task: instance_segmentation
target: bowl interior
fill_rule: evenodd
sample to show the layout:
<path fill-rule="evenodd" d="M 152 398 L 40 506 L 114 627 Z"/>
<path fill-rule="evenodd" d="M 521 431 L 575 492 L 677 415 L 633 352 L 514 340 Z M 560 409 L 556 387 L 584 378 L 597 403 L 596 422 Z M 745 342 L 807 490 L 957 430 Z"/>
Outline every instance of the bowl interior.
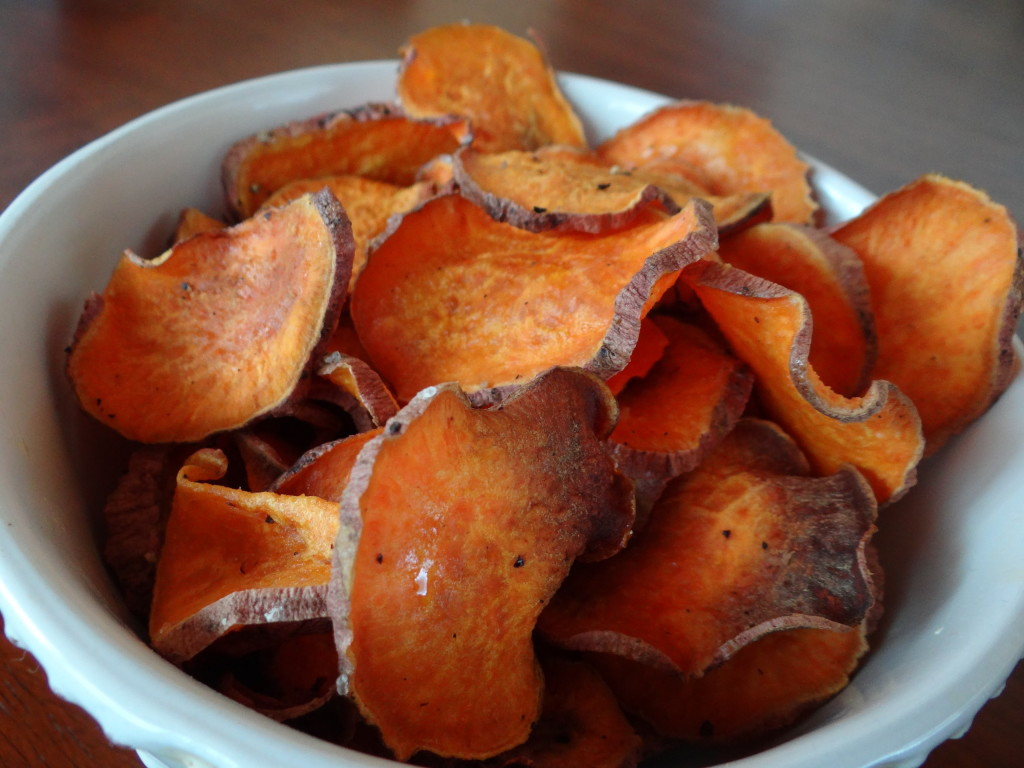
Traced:
<path fill-rule="evenodd" d="M 104 427 L 79 413 L 63 374 L 64 353 L 87 292 L 103 288 L 117 257 L 125 247 L 147 255 L 161 252 L 181 208 L 193 205 L 215 215 L 222 212 L 218 165 L 229 144 L 248 134 L 323 111 L 392 98 L 396 62 L 369 62 L 316 68 L 251 81 L 193 97 L 150 114 L 90 144 L 43 175 L 0 216 L 0 315 L 7 372 L 0 384 L 0 457 L 0 605 L 10 637 L 36 653 L 57 693 L 87 707 L 114 740 L 153 752 L 171 765 L 184 754 L 211 764 L 378 765 L 381 761 L 338 750 L 270 722 L 203 688 L 157 657 L 139 641 L 99 559 L 97 513 L 123 464 L 127 446 Z M 1015 482 L 1024 472 L 1024 386 L 1019 377 L 992 411 L 921 468 L 919 485 L 901 502 L 881 513 L 879 541 L 887 576 L 887 616 L 868 659 L 847 690 L 786 735 L 772 750 L 737 761 L 744 766 L 807 765 L 865 766 L 900 755 L 922 754 L 967 721 L 1004 679 L 1021 653 L 1024 622 L 1024 534 Z M 562 82 L 595 141 L 667 100 L 655 93 L 568 74 Z M 815 161 L 815 183 L 834 221 L 852 216 L 872 199 L 870 194 L 831 168 Z M 683 764 L 675 756 L 662 764 Z"/>

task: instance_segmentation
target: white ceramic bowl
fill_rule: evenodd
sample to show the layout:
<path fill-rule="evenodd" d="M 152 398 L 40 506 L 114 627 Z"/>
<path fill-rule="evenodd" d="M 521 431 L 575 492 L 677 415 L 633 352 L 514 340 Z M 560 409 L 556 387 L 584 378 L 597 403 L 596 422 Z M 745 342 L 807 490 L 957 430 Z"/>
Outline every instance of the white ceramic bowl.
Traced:
<path fill-rule="evenodd" d="M 103 288 L 122 248 L 155 253 L 184 205 L 220 212 L 219 160 L 236 138 L 321 111 L 392 97 L 396 62 L 369 62 L 315 68 L 263 78 L 195 96 L 151 113 L 86 146 L 41 176 L 0 217 L 0 323 L 6 372 L 0 383 L 0 604 L 9 637 L 39 658 L 56 693 L 88 709 L 113 741 L 135 748 L 151 766 L 303 766 L 310 768 L 383 765 L 387 762 L 330 746 L 268 720 L 201 686 L 149 650 L 136 636 L 97 555 L 96 514 L 119 464 L 119 442 L 78 412 L 63 376 L 63 354 L 87 291 Z M 991 412 L 922 467 L 920 482 L 899 506 L 884 511 L 879 539 L 888 573 L 887 619 L 875 639 L 875 649 L 848 688 L 768 751 L 731 764 L 745 768 L 917 766 L 935 745 L 963 730 L 986 700 L 1000 689 L 1024 647 L 1024 497 L 1018 489 L 1024 470 L 1024 380 L 1019 377 Z M 655 94 L 586 77 L 565 75 L 564 88 L 597 139 L 667 100 Z M 835 219 L 850 217 L 873 198 L 866 190 L 818 162 L 816 182 Z"/>

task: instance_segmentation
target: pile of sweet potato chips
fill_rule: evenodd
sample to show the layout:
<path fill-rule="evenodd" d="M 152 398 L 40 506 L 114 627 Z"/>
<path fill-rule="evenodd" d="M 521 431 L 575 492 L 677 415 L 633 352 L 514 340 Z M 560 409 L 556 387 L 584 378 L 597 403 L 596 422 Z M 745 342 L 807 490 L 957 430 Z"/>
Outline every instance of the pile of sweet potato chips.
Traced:
<path fill-rule="evenodd" d="M 537 46 L 494 27 L 463 24 L 433 28 L 409 40 L 397 78 L 398 102 L 312 117 L 240 140 L 223 160 L 225 203 L 231 222 L 186 210 L 169 250 L 152 260 L 126 253 L 106 289 L 88 300 L 66 364 L 82 408 L 138 445 L 107 505 L 107 559 L 156 651 L 229 696 L 340 745 L 427 765 L 630 766 L 664 749 L 740 744 L 786 725 L 845 686 L 881 613 L 881 567 L 872 545 L 879 510 L 912 488 L 918 463 L 989 408 L 1017 370 L 1011 336 L 1021 307 L 1022 267 L 1018 230 L 1006 210 L 966 184 L 931 174 L 912 182 L 838 228 L 822 229 L 806 165 L 769 122 L 740 107 L 691 101 L 669 104 L 592 147 Z"/>

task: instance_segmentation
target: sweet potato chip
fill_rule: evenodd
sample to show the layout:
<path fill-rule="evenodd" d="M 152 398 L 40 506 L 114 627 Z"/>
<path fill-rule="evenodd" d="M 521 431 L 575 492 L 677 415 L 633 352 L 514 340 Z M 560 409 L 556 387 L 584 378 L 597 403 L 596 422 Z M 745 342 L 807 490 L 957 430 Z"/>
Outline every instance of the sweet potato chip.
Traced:
<path fill-rule="evenodd" d="M 621 471 L 633 478 L 642 493 L 638 499 L 638 507 L 645 512 L 670 479 L 695 467 L 706 452 L 731 429 L 745 408 L 753 382 L 750 372 L 718 342 L 702 329 L 667 316 L 653 316 L 644 320 L 659 330 L 670 343 L 647 374 L 630 382 L 617 397 L 621 416 L 611 436 L 613 454 Z"/>
<path fill-rule="evenodd" d="M 355 248 L 350 288 L 354 285 L 366 261 L 367 250 L 372 241 L 384 231 L 390 216 L 414 208 L 434 193 L 435 188 L 432 183 L 420 182 L 404 187 L 353 175 L 343 175 L 297 181 L 287 184 L 268 198 L 261 208 L 283 205 L 305 194 L 315 193 L 326 186 L 337 198 L 343 207 L 352 225 Z"/>
<path fill-rule="evenodd" d="M 324 358 L 323 362 L 317 372 L 319 376 L 329 381 L 341 391 L 350 395 L 367 414 L 368 423 L 364 425 L 356 418 L 357 426 L 361 431 L 381 426 L 398 411 L 398 406 L 393 395 L 376 372 L 360 359 L 334 352 Z"/>
<path fill-rule="evenodd" d="M 195 208 L 189 207 L 181 211 L 173 237 L 173 242 L 180 242 L 202 232 L 215 231 L 225 228 L 226 224 L 218 219 L 214 218 Z"/>
<path fill-rule="evenodd" d="M 173 504 L 158 565 L 149 627 L 152 646 L 166 658 L 179 663 L 190 658 L 219 637 L 242 626 L 276 622 L 292 622 L 325 617 L 326 586 L 330 575 L 332 544 L 338 532 L 337 504 L 313 497 L 296 497 L 270 493 L 253 493 L 212 484 L 228 470 L 226 456 L 219 450 L 203 449 L 191 455 L 179 473 Z"/>
<path fill-rule="evenodd" d="M 803 461 L 793 460 L 786 474 L 776 472 L 794 449 L 777 429 L 763 422 L 743 420 L 694 471 L 673 481 L 658 500 L 644 529 L 636 533 L 627 550 L 604 562 L 577 565 L 542 615 L 537 629 L 554 644 L 574 649 L 618 654 L 673 672 L 698 676 L 766 633 L 793 627 L 839 628 L 861 624 L 873 602 L 872 586 L 865 559 L 865 545 L 874 531 L 875 501 L 864 479 L 849 466 L 826 478 L 802 477 Z"/>
<path fill-rule="evenodd" d="M 233 145 L 226 154 L 222 166 L 222 179 L 227 205 L 240 219 L 250 216 L 275 192 L 290 182 L 339 175 L 355 175 L 403 186 L 414 184 L 419 167 L 439 154 L 453 152 L 467 137 L 466 121 L 448 116 L 424 120 L 411 118 L 390 104 L 369 104 L 356 109 L 340 111 L 290 123 L 246 138 Z"/>
<path fill-rule="evenodd" d="M 540 713 L 544 682 L 533 651 L 532 634 L 536 618 L 577 558 L 606 558 L 623 547 L 633 521 L 632 484 L 615 470 L 603 442 L 614 422 L 614 401 L 601 380 L 577 370 L 555 369 L 496 408 L 475 411 L 453 384 L 431 388 L 418 395 L 360 453 L 341 501 L 343 527 L 335 551 L 352 551 L 351 531 L 359 530 L 353 567 L 337 563 L 332 576 L 330 597 L 342 667 L 339 688 L 347 690 L 401 760 L 425 749 L 443 756 L 480 760 L 524 743 Z"/>
<path fill-rule="evenodd" d="M 289 469 L 278 478 L 270 489 L 276 493 L 299 496 L 304 495 L 315 496 L 330 501 L 339 502 L 358 454 L 365 444 L 382 432 L 379 428 L 327 443 L 312 449 L 305 454 Z"/>
<path fill-rule="evenodd" d="M 1024 259 L 1021 255 L 1021 235 L 1007 210 L 970 185 L 930 174 L 886 196 L 854 220 L 835 230 L 834 237 L 861 255 L 871 290 L 879 338 L 879 353 L 873 376 L 893 381 L 913 400 L 920 413 L 929 454 L 989 408 L 1011 381 L 1015 358 L 1012 343 L 1024 293 Z"/>
<path fill-rule="evenodd" d="M 533 232 L 553 229 L 600 233 L 632 224 L 646 207 L 656 206 L 670 213 L 676 213 L 680 208 L 669 195 L 653 185 L 598 164 L 578 161 L 573 155 L 544 155 L 538 152 L 512 151 L 488 155 L 469 147 L 454 155 L 453 175 L 461 193 L 486 210 L 493 218 Z"/>
<path fill-rule="evenodd" d="M 402 107 L 408 114 L 424 118 L 457 115 L 469 118 L 473 135 L 472 145 L 481 151 L 532 150 L 548 144 L 586 145 L 582 124 L 560 91 L 554 74 L 540 50 L 531 42 L 493 26 L 479 24 L 457 23 L 433 28 L 412 36 L 402 50 L 402 61 L 397 86 L 397 94 Z"/>
<path fill-rule="evenodd" d="M 745 108 L 702 101 L 682 101 L 659 109 L 620 131 L 597 148 L 598 154 L 607 161 L 628 168 L 636 167 L 682 174 L 717 195 L 730 195 L 741 192 L 771 193 L 773 220 L 812 224 L 818 207 L 812 198 L 807 177 L 809 166 L 797 156 L 796 150 L 768 121 Z"/>
<path fill-rule="evenodd" d="M 587 663 L 545 655 L 541 660 L 545 683 L 543 711 L 528 740 L 521 746 L 488 762 L 489 765 L 546 768 L 632 768 L 637 765 L 642 752 L 643 742 L 620 708 L 616 699 L 596 670 Z"/>
<path fill-rule="evenodd" d="M 351 318 L 374 367 L 392 387 L 399 402 L 407 402 L 419 389 L 442 382 L 457 381 L 475 402 L 494 401 L 507 389 L 526 382 L 553 365 L 586 367 L 606 379 L 626 366 L 639 333 L 640 320 L 681 268 L 716 247 L 715 230 L 706 204 L 696 200 L 674 216 L 599 237 L 579 233 L 535 234 L 492 220 L 483 210 L 461 196 L 448 194 L 433 199 L 403 217 L 389 237 L 381 243 L 359 279 L 351 301 Z"/>
<path fill-rule="evenodd" d="M 863 626 L 847 631 L 806 628 L 774 632 L 746 646 L 729 660 L 698 678 L 687 678 L 617 656 L 603 655 L 591 657 L 624 708 L 651 724 L 660 734 L 696 744 L 709 745 L 733 744 L 791 724 L 808 709 L 824 701 L 843 688 L 867 648 Z"/>
<path fill-rule="evenodd" d="M 737 355 L 756 373 L 755 391 L 765 411 L 794 437 L 820 474 L 830 474 L 848 463 L 857 467 L 870 483 L 880 504 L 897 499 L 914 483 L 924 444 L 918 414 L 909 399 L 894 385 L 886 381 L 874 380 L 863 396 L 850 399 L 837 394 L 823 384 L 807 359 L 811 338 L 810 314 L 806 300 L 795 292 L 727 265 L 704 262 L 683 274 L 683 279 L 689 281 Z"/>
<path fill-rule="evenodd" d="M 288 460 L 283 454 L 277 441 L 270 440 L 250 429 L 241 429 L 231 433 L 246 473 L 246 489 L 258 492 L 268 490 L 275 480 L 289 468 L 290 464 Z"/>
<path fill-rule="evenodd" d="M 627 365 L 619 372 L 610 377 L 606 383 L 614 395 L 618 396 L 628 383 L 634 379 L 646 376 L 662 357 L 669 344 L 669 339 L 654 320 L 652 316 L 648 315 L 641 322 L 641 328 L 638 338 Z"/>
<path fill-rule="evenodd" d="M 785 223 L 764 223 L 723 239 L 718 252 L 723 261 L 797 292 L 806 299 L 813 322 L 814 331 L 808 359 L 823 383 L 839 394 L 849 397 L 861 394 L 869 382 L 877 350 L 877 344 L 869 290 L 860 259 L 855 252 L 835 241 L 822 231 L 805 226 Z"/>
<path fill-rule="evenodd" d="M 193 442 L 215 432 L 239 427 L 285 402 L 317 349 L 333 329 L 349 279 L 352 254 L 351 228 L 337 201 L 328 192 L 308 196 L 227 230 L 203 233 L 182 242 L 150 262 L 128 252 L 122 257 L 104 293 L 91 301 L 84 312 L 68 357 L 67 369 L 83 409 L 130 439 L 146 442 Z"/>

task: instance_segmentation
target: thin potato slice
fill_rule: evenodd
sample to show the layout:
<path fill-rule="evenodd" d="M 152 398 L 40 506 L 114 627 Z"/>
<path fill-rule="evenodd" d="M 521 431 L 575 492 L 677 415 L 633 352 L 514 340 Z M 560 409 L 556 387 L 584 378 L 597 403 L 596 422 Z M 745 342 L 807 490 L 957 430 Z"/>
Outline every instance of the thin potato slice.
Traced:
<path fill-rule="evenodd" d="M 857 218 L 837 229 L 832 236 L 861 255 L 871 290 L 879 340 L 878 360 L 872 375 L 895 382 L 918 406 L 930 454 L 985 411 L 1009 384 L 1016 366 L 1012 341 L 1024 294 L 1024 268 L 1020 232 L 1006 209 L 967 184 L 930 174 L 883 198 Z"/>
<path fill-rule="evenodd" d="M 919 417 L 913 404 L 893 383 L 879 380 L 873 381 L 862 397 L 847 398 L 837 394 L 824 385 L 807 359 L 811 338 L 810 312 L 806 301 L 797 293 L 736 268 L 707 262 L 684 274 L 730 344 L 732 351 L 752 369 L 756 377 L 755 391 L 762 406 L 798 442 L 820 474 L 829 474 L 850 463 L 868 479 L 880 505 L 897 499 L 913 485 L 924 445 Z"/>
<path fill-rule="evenodd" d="M 292 182 L 279 189 L 264 202 L 261 208 L 280 206 L 306 194 L 314 193 L 325 187 L 331 190 L 343 207 L 352 225 L 355 247 L 350 287 L 352 288 L 366 262 L 367 252 L 373 240 L 385 231 L 390 216 L 415 208 L 434 193 L 436 187 L 430 182 L 417 182 L 408 186 L 401 186 L 354 175 L 337 175 L 323 178 L 310 179 Z"/>
<path fill-rule="evenodd" d="M 633 522 L 632 484 L 615 470 L 602 442 L 615 421 L 614 399 L 600 380 L 579 370 L 555 369 L 497 408 L 476 411 L 452 384 L 425 390 L 361 450 L 341 502 L 343 526 L 335 551 L 357 550 L 352 568 L 343 556 L 332 574 L 330 596 L 341 660 L 340 689 L 347 689 L 401 761 L 422 749 L 444 756 L 481 760 L 523 744 L 540 713 L 544 682 L 531 643 L 535 620 L 577 558 L 606 558 L 624 546 Z"/>
<path fill-rule="evenodd" d="M 847 631 L 806 628 L 774 632 L 744 647 L 732 658 L 698 678 L 687 678 L 617 656 L 603 655 L 591 657 L 625 709 L 651 724 L 662 735 L 696 744 L 709 745 L 735 744 L 789 725 L 812 707 L 820 704 L 845 687 L 867 647 L 863 626 Z"/>
<path fill-rule="evenodd" d="M 547 655 L 541 659 L 545 682 L 544 699 L 542 715 L 525 744 L 488 762 L 487 765 L 546 768 L 635 768 L 642 754 L 643 742 L 620 708 L 617 700 L 596 670 L 587 663 Z"/>
<path fill-rule="evenodd" d="M 747 420 L 740 423 L 694 471 L 673 481 L 658 500 L 645 527 L 622 553 L 604 562 L 577 565 L 541 617 L 537 628 L 546 639 L 565 648 L 618 654 L 676 673 L 696 677 L 767 633 L 794 627 L 842 628 L 861 624 L 873 604 L 873 588 L 864 550 L 874 530 L 876 503 L 864 479 L 850 467 L 824 479 L 801 476 L 806 465 L 788 439 L 768 423 Z"/>
<path fill-rule="evenodd" d="M 597 148 L 598 154 L 607 161 L 628 168 L 649 168 L 663 172 L 669 171 L 683 175 L 717 195 L 730 195 L 742 192 L 771 193 L 773 220 L 812 224 L 818 207 L 812 198 L 807 176 L 809 167 L 769 121 L 742 107 L 699 101 L 682 101 L 659 109 L 620 131 Z"/>
<path fill-rule="evenodd" d="M 238 428 L 287 401 L 316 351 L 333 330 L 349 280 L 353 246 L 347 217 L 328 191 L 305 197 L 227 230 L 196 235 L 149 262 L 127 252 L 117 266 L 104 293 L 88 302 L 67 360 L 68 373 L 84 410 L 130 439 L 145 442 L 191 442 L 223 430 Z"/>
<path fill-rule="evenodd" d="M 239 627 L 278 622 L 295 622 L 326 617 L 326 590 L 331 568 L 332 544 L 338 532 L 337 505 L 315 497 L 295 497 L 269 493 L 252 493 L 212 484 L 227 472 L 227 457 L 217 449 L 202 449 L 191 456 L 180 471 L 157 572 L 149 627 L 152 646 L 168 659 L 181 664 L 221 636 Z"/>
<path fill-rule="evenodd" d="M 614 395 L 618 396 L 626 386 L 632 380 L 646 376 L 662 357 L 670 342 L 669 339 L 654 320 L 653 316 L 647 315 L 641 322 L 641 328 L 636 345 L 625 368 L 608 379 L 606 383 Z"/>
<path fill-rule="evenodd" d="M 173 237 L 173 242 L 180 242 L 202 232 L 217 231 L 226 227 L 225 223 L 195 208 L 188 207 L 180 211 L 178 222 Z"/>
<path fill-rule="evenodd" d="M 706 204 L 696 200 L 674 216 L 599 237 L 577 233 L 535 234 L 492 220 L 482 209 L 458 195 L 443 195 L 404 216 L 387 239 L 382 242 L 359 279 L 351 301 L 351 318 L 374 367 L 391 386 L 399 402 L 407 402 L 418 390 L 441 382 L 456 381 L 475 402 L 488 402 L 555 365 L 586 367 L 606 379 L 626 366 L 637 339 L 641 319 L 682 268 L 716 247 L 715 230 Z"/>
<path fill-rule="evenodd" d="M 276 191 L 293 181 L 341 175 L 356 175 L 401 186 L 413 185 L 420 167 L 437 155 L 453 151 L 467 139 L 466 121 L 448 116 L 433 120 L 413 119 L 394 106 L 385 104 L 369 104 L 353 110 L 344 110 L 290 123 L 246 138 L 233 145 L 225 155 L 222 166 L 222 181 L 228 207 L 240 220 L 250 216 Z"/>
<path fill-rule="evenodd" d="M 280 494 L 303 496 L 314 496 L 330 501 L 339 502 L 347 485 L 352 468 L 361 449 L 383 430 L 378 428 L 317 446 L 306 453 L 289 469 L 278 478 L 269 489 Z"/>
<path fill-rule="evenodd" d="M 835 241 L 822 231 L 805 226 L 786 223 L 763 223 L 722 240 L 718 252 L 722 261 L 788 288 L 802 295 L 807 302 L 815 326 L 808 359 L 823 383 L 839 394 L 849 397 L 861 394 L 870 380 L 877 350 L 877 343 L 869 290 L 860 259 L 855 252 Z"/>
<path fill-rule="evenodd" d="M 381 426 L 398 411 L 398 405 L 394 397 L 380 377 L 372 368 L 360 359 L 337 352 L 331 352 L 324 360 L 317 372 L 319 376 L 329 381 L 341 391 L 350 395 L 367 414 L 369 423 L 364 428 L 357 418 L 357 426 L 363 431 Z"/>
<path fill-rule="evenodd" d="M 628 226 L 649 206 L 656 206 L 670 213 L 676 213 L 680 208 L 669 195 L 653 185 L 595 163 L 580 161 L 573 155 L 518 151 L 486 154 L 469 147 L 455 154 L 453 172 L 461 193 L 486 210 L 493 218 L 533 232 L 555 229 L 599 233 Z"/>
<path fill-rule="evenodd" d="M 397 86 L 397 94 L 402 107 L 408 114 L 424 118 L 458 114 L 469 119 L 473 135 L 472 145 L 481 151 L 532 150 L 547 144 L 586 145 L 582 124 L 560 91 L 554 74 L 540 50 L 531 42 L 493 26 L 479 24 L 457 23 L 432 28 L 411 37 L 402 50 L 402 61 Z"/>

